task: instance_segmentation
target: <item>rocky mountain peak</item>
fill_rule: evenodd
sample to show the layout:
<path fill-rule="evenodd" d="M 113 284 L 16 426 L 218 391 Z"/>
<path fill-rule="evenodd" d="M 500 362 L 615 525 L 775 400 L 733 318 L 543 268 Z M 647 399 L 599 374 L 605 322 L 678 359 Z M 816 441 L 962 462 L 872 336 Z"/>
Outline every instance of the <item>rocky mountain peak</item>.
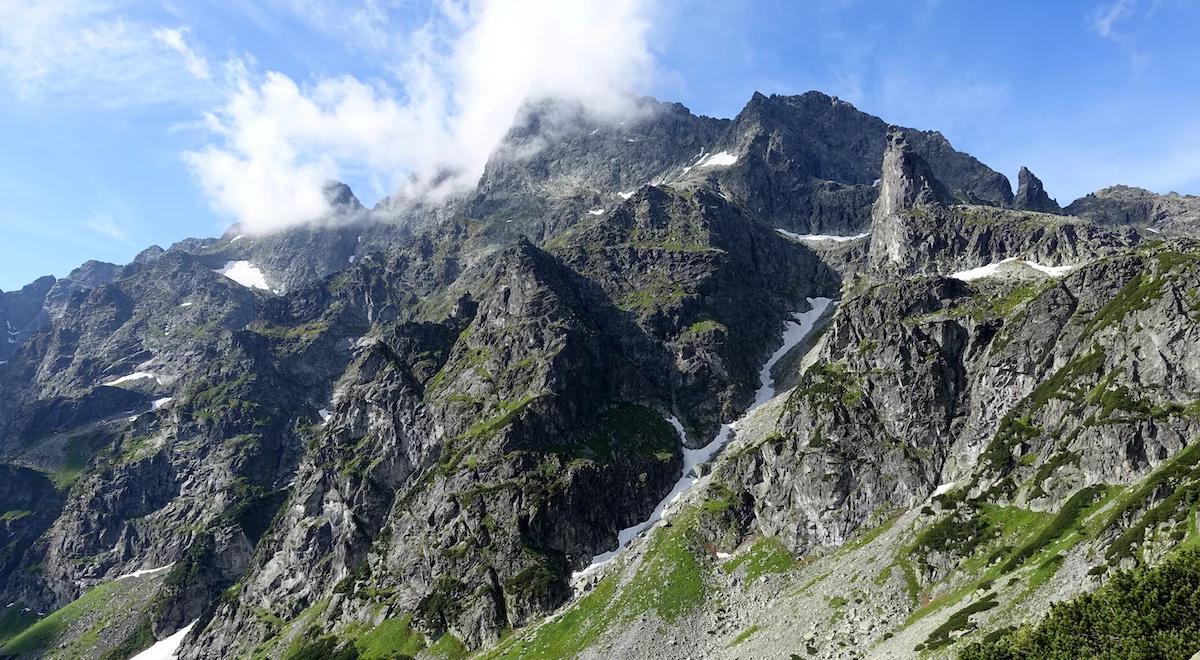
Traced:
<path fill-rule="evenodd" d="M 880 179 L 880 194 L 873 210 L 872 220 L 914 207 L 948 203 L 951 199 L 944 185 L 937 180 L 930 165 L 911 147 L 903 131 L 893 127 L 889 131 Z"/>
<path fill-rule="evenodd" d="M 1040 179 L 1033 174 L 1027 167 L 1022 166 L 1018 175 L 1018 191 L 1014 199 L 1013 208 L 1020 210 L 1028 210 L 1056 214 L 1060 214 L 1062 210 L 1058 203 L 1047 194 Z"/>
<path fill-rule="evenodd" d="M 337 211 L 359 211 L 364 208 L 349 186 L 341 182 L 335 181 L 330 181 L 324 186 L 322 191 L 328 203 Z"/>

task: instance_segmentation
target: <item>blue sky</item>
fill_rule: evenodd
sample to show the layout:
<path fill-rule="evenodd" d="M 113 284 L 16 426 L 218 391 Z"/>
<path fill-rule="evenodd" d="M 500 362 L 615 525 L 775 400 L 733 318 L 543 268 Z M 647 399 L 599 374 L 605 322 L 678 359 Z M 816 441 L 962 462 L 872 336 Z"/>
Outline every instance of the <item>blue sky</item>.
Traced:
<path fill-rule="evenodd" d="M 311 183 L 333 175 L 348 182 L 368 205 L 437 168 L 452 167 L 469 181 L 521 95 L 534 92 L 560 93 L 603 105 L 626 89 L 682 102 L 698 114 L 734 116 L 754 91 L 787 94 L 819 88 L 897 124 L 940 130 L 957 146 L 1013 178 L 1020 165 L 1029 165 L 1063 204 L 1093 189 L 1118 182 L 1200 195 L 1200 3 L 1163 0 L 1060 2 L 693 0 L 504 0 L 208 1 L 8 0 L 0 5 L 0 289 L 12 290 L 42 274 L 62 275 L 88 258 L 124 263 L 149 244 L 167 245 L 186 236 L 217 235 L 236 218 L 265 231 L 317 210 L 322 201 L 308 194 Z"/>

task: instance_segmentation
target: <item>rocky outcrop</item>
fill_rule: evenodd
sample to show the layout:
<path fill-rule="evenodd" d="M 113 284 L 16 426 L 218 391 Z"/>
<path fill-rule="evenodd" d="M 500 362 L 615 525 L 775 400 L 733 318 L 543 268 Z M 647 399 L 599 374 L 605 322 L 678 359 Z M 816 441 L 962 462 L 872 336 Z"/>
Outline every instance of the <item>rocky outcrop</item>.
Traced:
<path fill-rule="evenodd" d="M 1107 230 L 1087 222 L 1050 214 L 1018 211 L 975 205 L 951 204 L 944 187 L 933 176 L 932 169 L 910 146 L 905 133 L 893 132 L 881 175 L 880 194 L 873 208 L 869 259 L 870 269 L 878 279 L 920 273 L 950 274 L 1017 258 L 1032 261 L 1042 266 L 1076 266 L 1084 262 L 1119 252 L 1139 243 L 1142 237 L 1130 228 Z"/>
<path fill-rule="evenodd" d="M 1106 226 L 1135 226 L 1162 233 L 1184 235 L 1195 237 L 1200 235 L 1200 197 L 1175 193 L 1157 194 L 1147 190 L 1130 186 L 1118 185 L 1105 188 L 1076 200 L 1066 207 L 1066 213 Z"/>
<path fill-rule="evenodd" d="M 1023 166 L 1019 171 L 1018 180 L 1018 190 L 1012 205 L 1014 209 L 1056 214 L 1061 214 L 1062 210 L 1056 201 L 1050 198 L 1046 192 L 1041 181 L 1027 168 Z"/>

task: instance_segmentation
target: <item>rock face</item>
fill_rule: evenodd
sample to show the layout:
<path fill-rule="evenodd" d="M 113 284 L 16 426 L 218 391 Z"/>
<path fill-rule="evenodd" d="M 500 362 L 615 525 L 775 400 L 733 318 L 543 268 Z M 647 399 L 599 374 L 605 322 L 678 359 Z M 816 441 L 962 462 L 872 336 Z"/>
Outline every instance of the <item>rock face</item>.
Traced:
<path fill-rule="evenodd" d="M 1055 200 L 1051 199 L 1044 189 L 1042 182 L 1026 167 L 1022 167 L 1018 176 L 1018 190 L 1013 202 L 1013 208 L 1019 210 L 1027 210 L 1048 213 L 1058 214 L 1062 213 L 1062 209 Z"/>
<path fill-rule="evenodd" d="M 1197 302 L 1200 248 L 1188 238 L 1190 198 L 1109 188 L 1061 210 L 1025 168 L 1014 199 L 1007 180 L 934 133 L 892 127 L 834 98 L 817 93 L 753 98 L 733 121 L 694 116 L 681 105 L 633 99 L 628 117 L 601 117 L 560 101 L 527 103 L 474 189 L 433 200 L 400 195 L 365 210 L 343 184 L 326 188 L 334 212 L 321 223 L 261 237 L 239 232 L 147 249 L 127 266 L 96 262 L 0 296 L 0 486 L 0 597 L 15 608 L 3 620 L 0 655 L 124 657 L 191 624 L 180 658 L 458 656 L 470 650 L 507 657 L 904 657 L 922 652 L 937 657 L 1095 585 L 1109 569 L 1157 560 L 1194 538 Z M 818 297 L 838 300 L 805 338 L 788 322 Z M 667 521 L 638 535 L 626 531 L 659 514 Z M 616 559 L 594 567 L 593 559 L 621 546 Z"/>

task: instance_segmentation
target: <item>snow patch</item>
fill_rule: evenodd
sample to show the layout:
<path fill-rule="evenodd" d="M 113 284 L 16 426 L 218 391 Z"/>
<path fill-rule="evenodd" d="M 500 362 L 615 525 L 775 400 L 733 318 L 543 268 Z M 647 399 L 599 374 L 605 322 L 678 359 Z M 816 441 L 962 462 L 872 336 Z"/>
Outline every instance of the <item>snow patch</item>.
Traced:
<path fill-rule="evenodd" d="M 229 245 L 237 241 L 242 239 L 246 236 L 242 235 L 238 235 L 234 237 L 229 241 Z"/>
<path fill-rule="evenodd" d="M 592 209 L 587 212 L 589 214 L 594 216 L 598 216 L 604 214 L 604 209 L 596 208 L 598 209 Z"/>
<path fill-rule="evenodd" d="M 717 559 L 722 560 L 730 558 L 733 556 L 732 553 L 720 552 L 719 550 L 716 554 Z"/>
<path fill-rule="evenodd" d="M 634 195 L 636 191 L 629 191 L 625 192 L 617 192 L 617 195 L 623 199 L 628 199 Z"/>
<path fill-rule="evenodd" d="M 323 408 L 318 410 L 318 414 L 322 420 L 322 423 L 328 422 L 332 415 L 331 410 Z"/>
<path fill-rule="evenodd" d="M 1160 234 L 1162 233 L 1158 230 L 1153 228 L 1147 227 L 1146 226 L 1146 231 L 1156 234 Z"/>
<path fill-rule="evenodd" d="M 845 242 L 857 240 L 868 237 L 871 233 L 867 232 L 854 235 L 803 234 L 799 234 L 780 228 L 775 228 L 776 232 L 792 240 L 804 242 Z"/>
<path fill-rule="evenodd" d="M 118 581 L 123 579 L 140 577 L 146 575 L 153 575 L 170 569 L 174 564 L 173 562 L 163 566 L 150 569 L 141 569 L 117 577 L 114 581 Z"/>
<path fill-rule="evenodd" d="M 134 656 L 129 660 L 170 660 L 176 657 L 178 649 L 184 639 L 196 624 L 198 620 L 190 623 L 166 638 L 157 642 L 150 647 Z"/>
<path fill-rule="evenodd" d="M 1009 257 L 998 262 L 975 268 L 953 273 L 949 277 L 968 282 L 996 275 L 1004 265 L 1012 263 L 1022 264 L 1053 277 L 1063 276 L 1076 267 L 1072 265 L 1056 266 L 1047 266 L 1015 257 Z"/>
<path fill-rule="evenodd" d="M 697 166 L 700 167 L 729 166 L 737 162 L 737 156 L 723 151 L 712 155 Z"/>
<path fill-rule="evenodd" d="M 139 371 L 102 383 L 104 386 L 116 386 L 148 379 L 152 379 L 158 382 L 158 378 L 152 373 L 143 371 Z"/>
<path fill-rule="evenodd" d="M 194 303 L 190 301 L 179 304 L 179 307 L 184 308 L 192 306 Z"/>
<path fill-rule="evenodd" d="M 224 267 L 215 271 L 245 287 L 271 291 L 261 270 L 248 261 L 239 260 L 237 261 L 228 261 Z"/>
<path fill-rule="evenodd" d="M 828 298 L 807 298 L 811 308 L 808 312 L 792 314 L 792 320 L 787 321 L 783 335 L 783 345 L 766 361 L 759 373 L 760 386 L 756 392 L 754 401 L 738 420 L 731 423 L 722 424 L 711 442 L 697 450 L 685 447 L 686 433 L 680 421 L 674 416 L 667 418 L 668 423 L 674 428 L 682 443 L 683 467 L 681 476 L 672 489 L 656 507 L 648 519 L 630 527 L 618 531 L 618 546 L 613 550 L 594 556 L 588 566 L 572 574 L 572 579 L 588 574 L 612 559 L 636 537 L 662 520 L 671 505 L 675 503 L 700 480 L 698 467 L 708 462 L 728 441 L 738 425 L 775 396 L 776 390 L 771 371 L 780 359 L 807 337 L 832 300 Z"/>
<path fill-rule="evenodd" d="M 935 498 L 948 492 L 954 488 L 955 483 L 954 481 L 939 485 L 934 491 L 931 496 L 931 498 Z"/>
<path fill-rule="evenodd" d="M 348 261 L 351 265 L 352 264 L 355 262 L 355 255 L 351 255 L 348 257 Z"/>
<path fill-rule="evenodd" d="M 168 405 L 173 399 L 173 397 L 165 397 L 157 399 L 152 402 L 152 410 L 158 410 Z"/>

